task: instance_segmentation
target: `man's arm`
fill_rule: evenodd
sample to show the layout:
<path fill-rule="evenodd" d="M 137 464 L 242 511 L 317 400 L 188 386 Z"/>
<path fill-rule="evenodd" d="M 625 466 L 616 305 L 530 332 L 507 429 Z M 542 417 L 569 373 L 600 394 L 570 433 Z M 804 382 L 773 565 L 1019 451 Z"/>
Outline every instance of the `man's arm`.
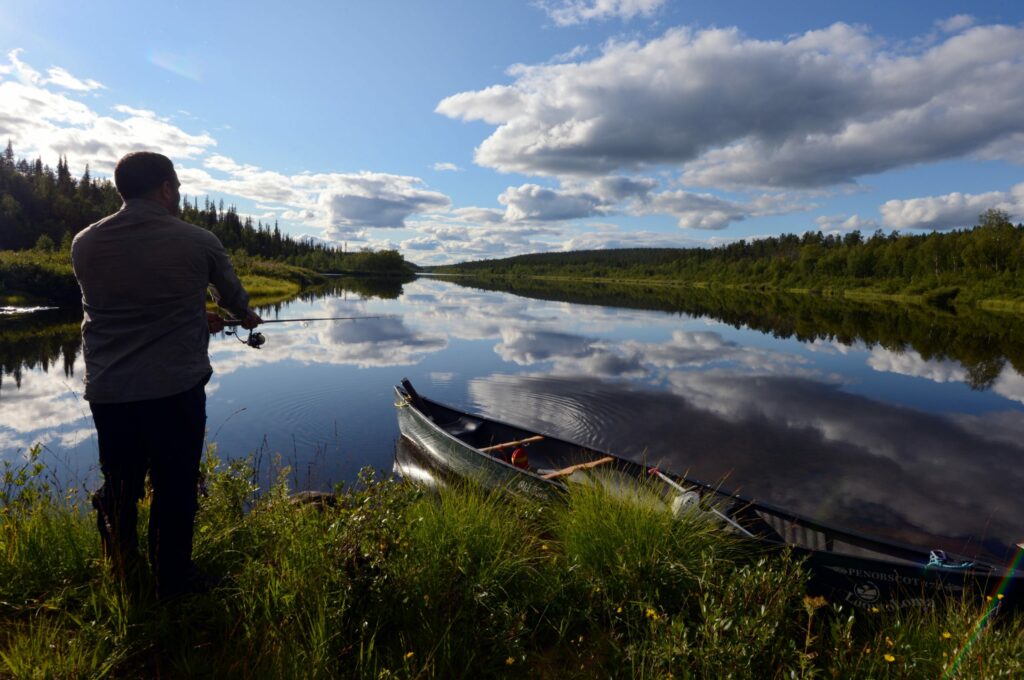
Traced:
<path fill-rule="evenodd" d="M 243 328 L 250 329 L 262 323 L 262 319 L 248 306 L 249 298 L 234 270 L 227 253 L 220 241 L 214 235 L 208 234 L 213 238 L 208 251 L 210 290 L 216 303 L 229 311 L 242 322 Z"/>

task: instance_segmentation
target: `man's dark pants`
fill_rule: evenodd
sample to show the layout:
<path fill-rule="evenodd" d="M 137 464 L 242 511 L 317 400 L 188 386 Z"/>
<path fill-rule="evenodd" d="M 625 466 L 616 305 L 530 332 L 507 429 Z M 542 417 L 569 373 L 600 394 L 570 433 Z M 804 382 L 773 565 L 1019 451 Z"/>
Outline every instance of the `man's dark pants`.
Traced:
<path fill-rule="evenodd" d="M 191 553 L 194 520 L 197 509 L 197 485 L 205 432 L 205 384 L 205 380 L 190 390 L 165 398 L 116 404 L 90 404 L 99 440 L 100 463 L 105 482 L 93 499 L 104 551 L 121 573 L 138 555 L 137 502 L 143 497 L 145 476 L 149 472 L 153 491 L 148 536 L 150 561 L 156 577 L 158 595 L 172 595 L 184 590 L 192 568 Z"/>

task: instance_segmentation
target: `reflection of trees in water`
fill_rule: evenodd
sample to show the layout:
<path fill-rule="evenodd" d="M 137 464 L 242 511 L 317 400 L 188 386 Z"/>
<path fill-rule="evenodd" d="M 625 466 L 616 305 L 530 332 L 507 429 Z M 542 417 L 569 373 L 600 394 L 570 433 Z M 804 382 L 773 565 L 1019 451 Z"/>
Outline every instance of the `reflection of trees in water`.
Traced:
<path fill-rule="evenodd" d="M 288 304 L 297 300 L 308 303 L 312 303 L 328 298 L 338 298 L 345 299 L 351 294 L 363 300 L 376 298 L 389 300 L 399 298 L 403 293 L 403 284 L 409 282 L 413 278 L 383 277 L 332 277 L 328 283 L 302 291 L 295 296 L 278 300 L 272 303 L 258 306 L 257 311 L 266 318 L 273 318 L 279 315 Z"/>
<path fill-rule="evenodd" d="M 403 284 L 412 281 L 414 277 L 343 277 L 331 278 L 328 284 L 309 291 L 308 301 L 316 300 L 327 295 L 339 295 L 343 296 L 350 293 L 355 294 L 365 299 L 377 298 L 390 300 L 399 298 L 403 292 Z"/>
<path fill-rule="evenodd" d="M 23 370 L 39 369 L 46 371 L 60 364 L 66 377 L 73 376 L 75 361 L 81 349 L 80 323 L 81 311 L 71 309 L 31 313 L 23 316 L 14 316 L 0 319 L 0 391 L 4 376 L 14 377 L 16 387 L 20 387 Z"/>
<path fill-rule="evenodd" d="M 877 345 L 897 353 L 912 348 L 926 360 L 954 360 L 965 368 L 969 386 L 981 390 L 990 388 L 1008 361 L 1020 373 L 1024 373 L 1024 317 L 959 309 L 955 312 L 920 305 L 858 301 L 827 296 L 752 292 L 718 288 L 701 288 L 634 284 L 608 284 L 545 280 L 483 280 L 455 278 L 446 280 L 466 286 L 511 293 L 526 297 L 565 302 L 673 312 L 719 320 L 738 328 L 744 326 L 782 338 L 795 338 L 803 342 L 834 341 L 849 344 L 859 341 L 869 346 Z"/>

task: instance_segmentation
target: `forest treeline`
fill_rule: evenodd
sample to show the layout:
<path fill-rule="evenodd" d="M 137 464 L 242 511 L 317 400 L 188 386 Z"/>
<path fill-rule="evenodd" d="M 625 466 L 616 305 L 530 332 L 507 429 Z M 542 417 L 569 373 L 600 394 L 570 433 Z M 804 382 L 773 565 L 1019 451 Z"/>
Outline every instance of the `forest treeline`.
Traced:
<path fill-rule="evenodd" d="M 856 230 L 842 236 L 811 232 L 800 235 L 789 234 L 749 241 L 743 240 L 716 248 L 599 250 L 534 254 L 436 267 L 433 271 L 481 276 L 516 277 L 542 276 L 616 280 L 655 280 L 716 284 L 735 284 L 763 288 L 823 291 L 865 289 L 883 294 L 928 296 L 942 303 L 988 299 L 1010 300 L 1024 297 L 1024 224 L 1013 225 L 1005 212 L 990 209 L 980 216 L 978 225 L 970 229 L 916 235 L 886 234 L 879 230 L 867 238 Z"/>
<path fill-rule="evenodd" d="M 0 250 L 58 250 L 68 253 L 73 236 L 90 224 L 119 209 L 122 203 L 111 180 L 92 178 L 89 167 L 78 180 L 71 175 L 66 157 L 61 157 L 55 170 L 38 158 L 34 161 L 16 159 L 12 144 L 9 140 L 0 157 Z M 346 252 L 322 244 L 296 240 L 282 233 L 278 226 L 240 216 L 235 207 L 196 198 L 185 198 L 180 216 L 183 220 L 212 231 L 232 253 L 277 261 L 322 272 L 406 273 L 408 268 L 401 254 L 394 250 Z"/>

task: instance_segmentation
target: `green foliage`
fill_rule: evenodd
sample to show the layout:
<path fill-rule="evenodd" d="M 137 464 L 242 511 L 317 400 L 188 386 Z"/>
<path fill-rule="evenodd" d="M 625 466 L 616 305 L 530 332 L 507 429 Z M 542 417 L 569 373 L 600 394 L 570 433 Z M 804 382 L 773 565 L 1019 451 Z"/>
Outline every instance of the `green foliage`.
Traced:
<path fill-rule="evenodd" d="M 752 241 L 743 240 L 717 248 L 665 249 L 633 249 L 535 254 L 437 267 L 433 271 L 513 280 L 534 277 L 630 281 L 654 281 L 693 284 L 740 285 L 752 288 L 823 290 L 861 290 L 915 295 L 934 292 L 944 305 L 1024 296 L 1024 225 L 1012 225 L 1006 213 L 987 210 L 974 228 L 917 235 L 884 234 L 880 231 L 865 239 L 858 231 L 842 237 L 811 231 L 800 236 L 789 234 Z"/>
<path fill-rule="evenodd" d="M 0 251 L 0 282 L 5 290 L 20 291 L 37 295 L 58 304 L 70 304 L 80 301 L 81 294 L 71 266 L 69 253 L 39 250 L 27 251 Z"/>
<path fill-rule="evenodd" d="M 55 171 L 38 159 L 31 163 L 24 159 L 15 160 L 13 148 L 9 144 L 0 158 L 0 250 L 24 250 L 32 248 L 43 251 L 59 250 L 68 253 L 73 236 L 92 223 L 118 210 L 123 203 L 110 180 L 95 180 L 87 168 L 78 181 L 71 176 L 66 158 L 61 156 Z M 198 198 L 190 202 L 185 199 L 180 216 L 186 221 L 213 231 L 230 251 L 238 250 L 263 260 L 279 260 L 301 268 L 325 272 L 357 272 L 384 275 L 405 275 L 410 269 L 400 254 L 393 250 L 346 253 L 326 245 L 297 241 L 281 233 L 277 224 L 264 224 L 249 217 L 242 220 L 233 206 L 216 205 L 207 198 L 200 209 Z"/>
<path fill-rule="evenodd" d="M 47 234 L 42 234 L 37 240 L 34 246 L 34 250 L 45 252 L 52 252 L 56 250 L 56 245 L 51 237 Z"/>
<path fill-rule="evenodd" d="M 784 555 L 759 554 L 699 512 L 674 518 L 654 491 L 640 488 L 640 502 L 627 501 L 633 489 L 606 481 L 573 487 L 565 506 L 547 506 L 466 486 L 427 496 L 411 485 L 363 473 L 359 485 L 314 504 L 295 502 L 286 484 L 290 470 L 279 467 L 275 484 L 259 490 L 251 460 L 219 461 L 212 449 L 205 461 L 194 554 L 202 569 L 221 581 L 210 593 L 168 602 L 154 601 L 147 571 L 124 583 L 115 581 L 99 557 L 93 515 L 74 504 L 75 496 L 57 497 L 35 450 L 19 466 L 8 465 L 0 505 L 0 676 L 20 677 L 542 677 L 705 678 L 1014 677 L 1024 672 L 1020 649 L 1024 620 L 1002 616 L 984 626 L 987 603 L 957 602 L 933 611 L 853 612 L 804 595 L 801 566 Z"/>

